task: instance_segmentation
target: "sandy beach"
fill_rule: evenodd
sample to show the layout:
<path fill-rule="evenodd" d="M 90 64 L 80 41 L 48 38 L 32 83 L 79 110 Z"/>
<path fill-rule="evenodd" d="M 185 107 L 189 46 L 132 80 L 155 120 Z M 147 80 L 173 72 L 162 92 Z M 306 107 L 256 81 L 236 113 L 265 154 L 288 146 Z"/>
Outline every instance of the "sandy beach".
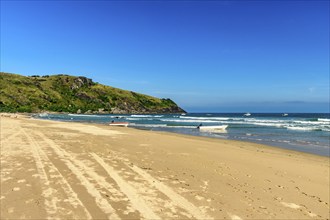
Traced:
<path fill-rule="evenodd" d="M 39 120 L 26 117 L 2 114 L 1 119 L 1 219 L 329 219 L 329 158 L 251 143 L 190 136 L 161 132 L 146 131 L 129 128 L 120 128 L 103 125 L 86 124 Z"/>

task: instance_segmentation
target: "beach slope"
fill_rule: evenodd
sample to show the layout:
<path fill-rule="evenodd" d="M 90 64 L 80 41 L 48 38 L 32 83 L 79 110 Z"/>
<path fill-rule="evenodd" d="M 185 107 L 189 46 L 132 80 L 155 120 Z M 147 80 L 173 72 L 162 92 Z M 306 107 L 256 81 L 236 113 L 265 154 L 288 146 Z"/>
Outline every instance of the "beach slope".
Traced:
<path fill-rule="evenodd" d="M 189 136 L 158 132 L 145 131 L 128 128 L 116 128 L 104 125 L 85 124 L 39 120 L 3 114 L 0 119 L 1 127 L 1 219 L 137 219 L 162 219 L 166 218 L 185 219 L 189 218 L 198 219 L 329 219 L 329 158 L 270 147 L 251 143 Z"/>

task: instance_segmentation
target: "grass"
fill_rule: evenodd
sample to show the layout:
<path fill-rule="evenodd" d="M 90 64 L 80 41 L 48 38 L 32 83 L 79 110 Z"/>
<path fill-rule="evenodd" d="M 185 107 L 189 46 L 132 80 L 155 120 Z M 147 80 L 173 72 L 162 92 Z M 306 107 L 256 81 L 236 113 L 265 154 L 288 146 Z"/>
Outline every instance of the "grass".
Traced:
<path fill-rule="evenodd" d="M 134 92 L 103 85 L 95 82 L 85 77 L 80 77 L 65 75 L 28 76 L 28 77 L 15 74 L 0 72 L 0 83 L 1 87 L 0 94 L 0 112 L 41 112 L 45 111 L 74 113 L 79 112 L 98 113 L 180 113 L 185 111 L 178 107 L 171 99 L 162 99 Z"/>

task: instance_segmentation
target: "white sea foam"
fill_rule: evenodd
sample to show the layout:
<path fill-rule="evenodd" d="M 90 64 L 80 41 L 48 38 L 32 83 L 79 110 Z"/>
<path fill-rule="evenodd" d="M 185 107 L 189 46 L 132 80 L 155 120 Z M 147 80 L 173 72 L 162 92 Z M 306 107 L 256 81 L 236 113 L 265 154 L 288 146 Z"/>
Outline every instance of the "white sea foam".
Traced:
<path fill-rule="evenodd" d="M 281 119 L 277 120 L 271 119 L 245 118 L 216 117 L 201 117 L 185 116 L 181 116 L 169 118 L 163 118 L 162 119 L 163 115 L 133 115 L 125 119 L 135 121 L 147 121 L 158 120 L 157 119 L 162 122 L 173 123 L 177 123 L 181 124 L 180 126 L 162 125 L 140 125 L 147 127 L 173 127 L 190 128 L 195 127 L 190 123 L 199 123 L 208 124 L 225 122 L 227 124 L 232 124 L 246 126 L 274 127 L 300 131 L 330 131 L 330 127 L 327 119 L 325 119 L 318 121 L 305 121 L 300 119 L 296 120 L 288 119 Z"/>
<path fill-rule="evenodd" d="M 129 117 L 140 117 L 138 118 L 147 117 L 153 117 L 150 115 L 132 115 Z"/>
<path fill-rule="evenodd" d="M 155 118 L 159 118 L 165 116 L 163 115 L 131 115 L 130 117 L 145 118 L 150 118 L 148 117 Z"/>
<path fill-rule="evenodd" d="M 321 121 L 323 120 L 319 121 L 304 121 L 296 120 L 298 121 L 293 121 L 291 122 L 300 124 L 313 125 L 329 125 L 330 121 Z"/>
<path fill-rule="evenodd" d="M 262 123 L 269 123 L 269 124 L 271 123 L 276 124 L 280 123 L 282 124 L 287 122 L 289 121 L 281 120 L 265 120 L 252 118 L 250 119 L 251 118 L 247 118 L 243 120 L 246 122 L 250 122 L 255 123 L 253 122 Z"/>
<path fill-rule="evenodd" d="M 291 126 L 286 126 L 287 129 L 294 130 L 306 131 L 321 130 L 320 128 L 316 127 L 305 127 Z"/>
<path fill-rule="evenodd" d="M 325 125 L 329 125 L 329 123 L 321 121 L 321 122 L 315 121 L 311 121 L 291 120 L 270 120 L 250 119 L 245 119 L 244 124 L 250 124 L 264 126 L 284 127 L 291 127 L 288 129 L 303 130 L 327 130 L 327 126 Z M 233 122 L 229 122 L 227 123 L 231 123 Z"/>
<path fill-rule="evenodd" d="M 254 125 L 265 126 L 279 127 L 283 127 L 287 124 L 273 123 L 266 123 L 260 122 L 256 122 L 254 123 L 250 123 Z"/>
<path fill-rule="evenodd" d="M 81 117 L 109 117 L 105 115 L 93 115 L 79 114 L 68 114 L 68 116 Z"/>
<path fill-rule="evenodd" d="M 160 119 L 161 121 L 172 122 L 197 122 L 201 123 L 205 122 L 204 123 L 210 122 L 214 122 L 216 123 L 220 121 L 213 120 L 209 120 L 193 119 L 187 119 L 189 120 L 183 119 Z"/>
<path fill-rule="evenodd" d="M 318 118 L 318 121 L 330 123 L 330 119 Z"/>
<path fill-rule="evenodd" d="M 126 118 L 126 120 L 137 121 L 151 121 L 155 119 L 150 118 L 137 118 L 133 117 L 135 118 Z"/>
<path fill-rule="evenodd" d="M 110 116 L 110 118 L 125 118 L 125 116 Z"/>
<path fill-rule="evenodd" d="M 174 128 L 197 128 L 197 126 L 175 126 L 167 125 L 167 127 Z"/>
<path fill-rule="evenodd" d="M 282 120 L 263 120 L 251 118 L 247 119 L 243 119 L 242 121 L 226 121 L 226 123 L 231 124 L 235 124 L 250 125 L 267 126 L 278 127 L 282 127 L 289 124 L 286 121 Z"/>
<path fill-rule="evenodd" d="M 327 121 L 311 121 L 295 120 L 267 120 L 251 118 L 252 119 L 248 118 L 247 118 L 243 120 L 246 122 L 258 122 L 275 123 L 290 123 L 288 124 L 292 123 L 305 124 L 317 125 L 322 124 L 329 124 L 325 122 Z"/>
<path fill-rule="evenodd" d="M 134 124 L 133 127 L 135 126 L 138 127 L 152 127 L 150 128 L 154 127 L 156 128 L 159 127 L 167 127 L 167 124 Z"/>
<path fill-rule="evenodd" d="M 197 117 L 183 116 L 179 116 L 179 118 L 188 119 L 203 120 L 221 120 L 219 121 L 226 120 L 234 120 L 234 118 L 218 117 Z"/>
<path fill-rule="evenodd" d="M 173 126 L 165 124 L 134 124 L 133 127 L 135 126 L 138 127 L 148 127 L 152 128 L 153 126 L 154 128 L 161 127 L 159 128 L 163 127 L 162 128 L 166 127 L 171 128 L 187 128 L 191 129 L 192 128 L 196 128 L 196 126 Z"/>

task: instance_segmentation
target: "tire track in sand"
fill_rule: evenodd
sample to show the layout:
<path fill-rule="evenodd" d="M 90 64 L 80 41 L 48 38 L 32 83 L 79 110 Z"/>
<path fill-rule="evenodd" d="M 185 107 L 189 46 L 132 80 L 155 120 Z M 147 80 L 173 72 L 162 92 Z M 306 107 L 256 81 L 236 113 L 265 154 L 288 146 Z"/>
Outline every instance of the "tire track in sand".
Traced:
<path fill-rule="evenodd" d="M 75 215 L 72 217 L 79 218 L 92 219 L 90 214 L 79 199 L 77 195 L 73 190 L 68 182 L 53 163 L 50 160 L 46 154 L 41 148 L 38 142 L 31 136 L 26 133 L 22 127 L 21 131 L 27 138 L 32 149 L 32 152 L 35 159 L 37 169 L 41 179 L 43 180 L 42 190 L 42 194 L 45 199 L 45 203 L 46 211 L 50 216 L 48 218 L 61 219 L 52 216 L 58 213 L 61 207 L 57 207 L 58 199 L 56 195 L 58 191 L 50 186 L 51 180 L 49 180 L 48 176 L 45 170 L 45 163 L 49 169 L 56 173 L 56 175 L 52 174 L 53 177 L 58 177 L 57 181 L 60 185 L 68 197 L 68 201 L 72 206 L 76 208 L 79 206 L 82 210 L 84 214 L 83 216 L 79 216 Z"/>
<path fill-rule="evenodd" d="M 72 172 L 86 189 L 89 194 L 94 197 L 97 204 L 102 211 L 107 214 L 110 219 L 119 219 L 119 217 L 108 201 L 100 194 L 100 188 L 96 188 L 96 184 L 107 190 L 110 188 L 114 189 L 112 185 L 106 182 L 104 177 L 98 174 L 89 166 L 85 162 L 78 159 L 72 154 L 60 147 L 53 141 L 40 132 L 35 132 L 47 145 L 66 165 Z M 93 163 L 98 164 L 106 171 L 110 178 L 114 180 L 121 192 L 123 194 L 128 198 L 132 208 L 138 211 L 141 215 L 141 217 L 148 219 L 160 219 L 155 210 L 159 211 L 155 205 L 147 202 L 141 194 L 135 189 L 133 185 L 122 177 L 119 171 L 117 171 L 96 154 L 91 152 L 90 155 L 94 159 Z M 182 209 L 186 211 L 190 217 L 201 219 L 213 219 L 186 199 L 177 193 L 175 191 L 136 166 L 129 165 L 127 161 L 123 157 L 124 165 L 127 167 L 134 173 L 142 177 L 144 186 L 151 189 L 154 188 L 166 196 L 169 200 L 164 199 L 163 202 Z M 86 175 L 92 178 L 97 183 L 92 183 Z"/>
<path fill-rule="evenodd" d="M 158 180 L 154 178 L 149 174 L 140 168 L 132 164 L 131 169 L 134 171 L 144 178 L 151 186 L 153 186 L 164 194 L 169 198 L 170 198 L 175 205 L 184 209 L 190 213 L 194 218 L 199 219 L 213 219 L 213 218 L 204 213 L 197 207 L 191 203 L 186 199 L 182 196 L 175 192 L 173 189 L 162 183 Z"/>
<path fill-rule="evenodd" d="M 49 215 L 48 218 L 56 219 L 60 219 L 54 216 L 52 216 L 56 214 L 57 210 L 56 200 L 54 196 L 55 192 L 53 188 L 50 186 L 50 182 L 45 170 L 45 166 L 44 163 L 41 158 L 39 150 L 40 150 L 40 147 L 37 142 L 35 142 L 33 138 L 24 131 L 24 129 L 21 129 L 22 133 L 25 135 L 28 140 L 29 144 L 31 147 L 32 153 L 35 160 L 37 170 L 41 180 L 42 180 L 43 184 L 41 185 L 42 189 L 42 194 L 45 199 L 45 207 L 47 215 Z"/>
<path fill-rule="evenodd" d="M 135 209 L 139 211 L 144 218 L 149 219 L 162 219 L 157 215 L 155 214 L 153 210 L 151 210 L 144 200 L 140 198 L 136 190 L 123 179 L 112 167 L 104 162 L 104 160 L 94 153 L 90 153 L 95 160 L 102 166 L 110 177 L 116 182 L 120 189 L 129 199 Z"/>
<path fill-rule="evenodd" d="M 71 154 L 67 152 L 63 149 L 57 146 L 52 140 L 48 138 L 43 134 L 39 132 L 36 133 L 54 152 L 66 165 L 72 172 L 80 182 L 81 184 L 87 191 L 95 200 L 97 206 L 107 215 L 108 219 L 119 219 L 121 218 L 117 215 L 115 210 L 107 200 L 103 198 L 99 191 L 94 184 L 89 181 L 84 175 L 84 171 L 89 170 L 84 164 L 84 163 L 74 158 Z M 86 174 L 90 174 L 90 171 L 89 173 Z"/>
<path fill-rule="evenodd" d="M 126 163 L 124 164 L 136 173 L 142 177 L 144 181 L 148 183 L 148 187 L 152 186 L 162 193 L 171 200 L 166 203 L 168 204 L 172 204 L 185 210 L 194 218 L 199 219 L 213 219 L 213 218 L 204 213 L 197 207 L 190 202 L 182 196 L 177 193 L 172 189 L 151 176 L 151 175 L 134 165 L 130 165 Z M 94 153 L 90 153 L 99 164 L 105 169 L 109 176 L 115 180 L 121 189 L 125 190 L 125 187 L 132 188 L 129 183 L 119 176 L 118 172 L 108 164 L 100 157 Z M 135 203 L 139 201 L 135 199 L 140 195 L 134 190 L 127 190 L 128 197 L 136 200 Z M 127 161 L 123 158 L 121 158 L 122 161 Z M 120 157 L 116 156 L 118 159 Z"/>

